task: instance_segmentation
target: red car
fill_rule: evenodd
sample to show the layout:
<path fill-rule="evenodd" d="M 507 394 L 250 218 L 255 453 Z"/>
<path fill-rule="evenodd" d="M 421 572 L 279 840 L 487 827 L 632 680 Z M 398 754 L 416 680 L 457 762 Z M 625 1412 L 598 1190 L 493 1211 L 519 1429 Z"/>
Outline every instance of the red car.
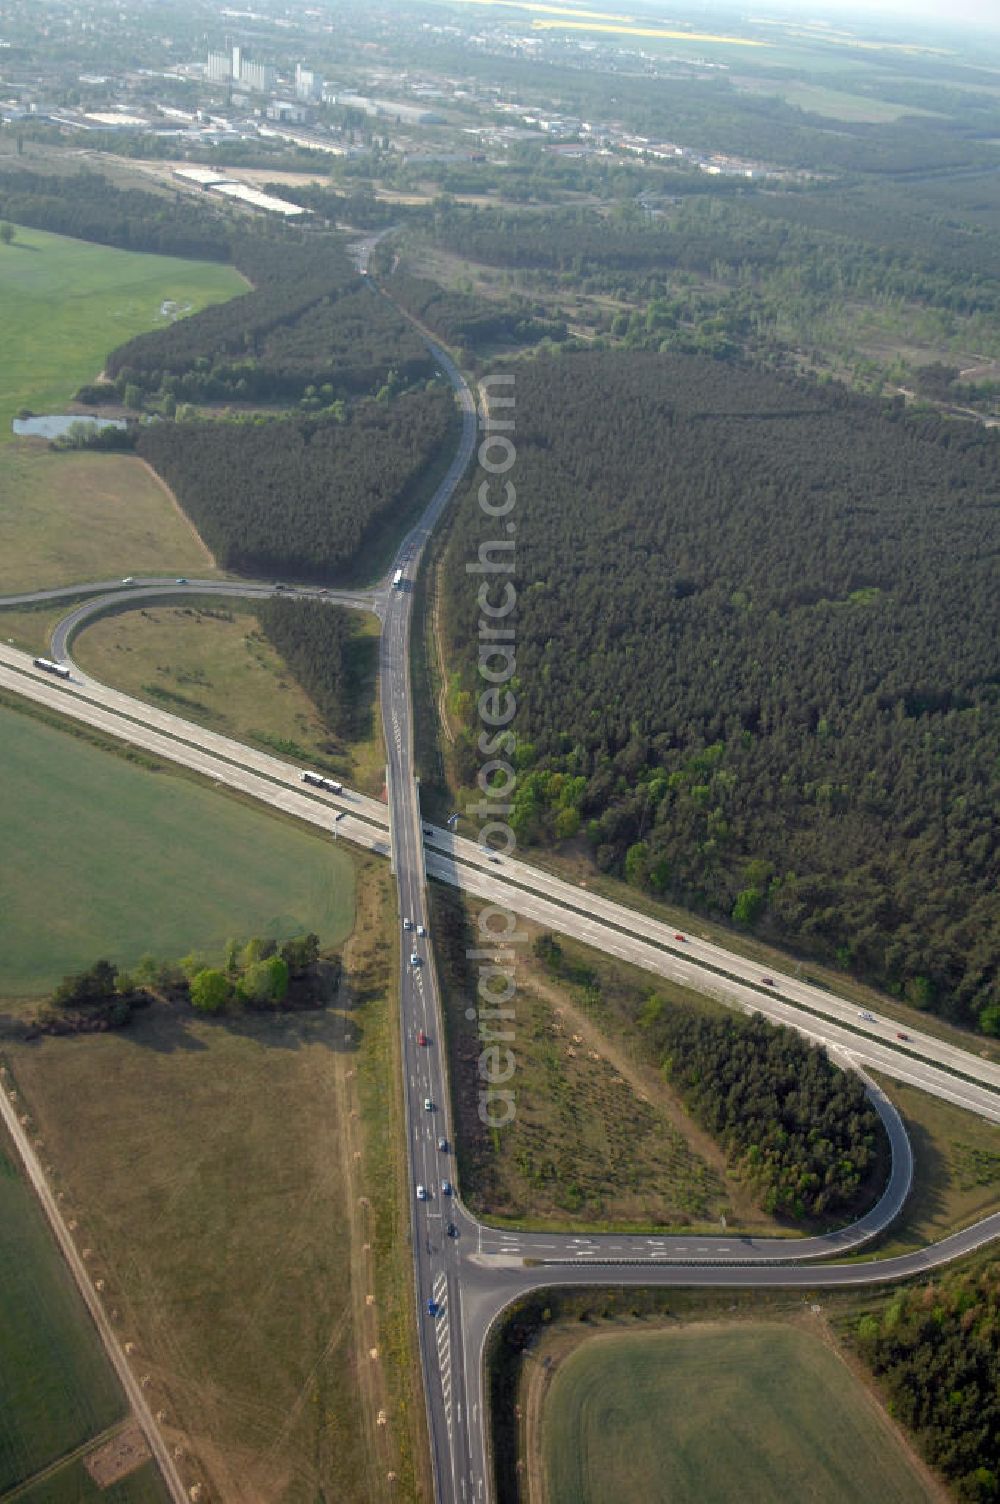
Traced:
<path fill-rule="evenodd" d="M 417 1043 L 421 1046 L 427 1046 L 428 1040 L 425 1032 L 421 1030 L 417 1036 Z"/>
<path fill-rule="evenodd" d="M 686 942 L 686 936 L 680 933 L 676 933 L 674 937 L 675 941 L 682 942 Z"/>
<path fill-rule="evenodd" d="M 761 978 L 761 984 L 769 986 L 774 986 L 775 984 L 773 978 L 769 976 L 765 976 Z"/>
<path fill-rule="evenodd" d="M 896 1036 L 898 1040 L 905 1041 L 909 1041 L 910 1037 L 907 1033 L 903 1032 L 897 1032 Z"/>

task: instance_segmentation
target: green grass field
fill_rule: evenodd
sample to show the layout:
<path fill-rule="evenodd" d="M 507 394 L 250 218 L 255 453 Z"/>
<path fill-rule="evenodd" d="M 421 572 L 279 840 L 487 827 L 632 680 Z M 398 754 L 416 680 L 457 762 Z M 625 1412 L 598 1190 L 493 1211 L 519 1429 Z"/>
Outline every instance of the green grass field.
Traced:
<path fill-rule="evenodd" d="M 196 309 L 225 300 L 245 290 L 247 285 L 233 268 L 213 263 L 134 253 L 17 226 L 13 244 L 0 247 L 0 326 L 4 331 L 4 349 L 0 372 L 0 445 L 11 438 L 11 419 L 21 407 L 50 412 L 65 403 L 79 386 L 96 378 L 109 351 L 138 333 L 161 326 L 169 320 L 160 311 L 165 299 Z"/>
<path fill-rule="evenodd" d="M 195 953 L 217 956 L 229 935 L 263 934 L 277 938 L 304 930 L 317 930 L 324 944 L 335 944 L 351 931 L 354 908 L 353 859 L 320 836 L 237 803 L 171 773 L 154 773 L 14 711 L 0 708 L 0 773 L 4 785 L 0 839 L 6 858 L 0 883 L 0 996 L 36 995 L 49 990 L 62 976 L 104 955 L 126 966 L 146 952 L 165 958 Z"/>
<path fill-rule="evenodd" d="M 697 1325 L 672 1331 L 604 1336 L 585 1341 L 558 1366 L 543 1404 L 541 1442 L 546 1483 L 546 1504 L 604 1504 L 611 1500 L 638 1500 L 653 1504 L 770 1504 L 779 1499 L 809 1500 L 811 1504 L 848 1504 L 877 1499 L 880 1504 L 929 1504 L 937 1496 L 924 1481 L 895 1430 L 834 1351 L 814 1335 L 796 1327 L 760 1322 L 717 1326 Z"/>
<path fill-rule="evenodd" d="M 5 1134 L 0 1129 L 0 1496 L 111 1425 L 125 1413 L 125 1404 L 90 1319 L 55 1246 L 37 1202 L 15 1166 L 15 1154 Z M 59 1495 L 38 1493 L 35 1497 L 48 1500 Z"/>
<path fill-rule="evenodd" d="M 210 556 L 162 486 L 138 460 L 126 455 L 55 453 L 37 440 L 12 442 L 11 420 L 20 408 L 46 413 L 63 409 L 78 388 L 97 377 L 110 350 L 136 334 L 167 323 L 160 307 L 166 299 L 195 311 L 245 291 L 245 281 L 229 266 L 124 251 L 16 226 L 14 243 L 0 247 L 0 327 L 4 332 L 3 360 L 0 364 L 0 592 L 157 570 L 204 573 L 212 564 Z"/>

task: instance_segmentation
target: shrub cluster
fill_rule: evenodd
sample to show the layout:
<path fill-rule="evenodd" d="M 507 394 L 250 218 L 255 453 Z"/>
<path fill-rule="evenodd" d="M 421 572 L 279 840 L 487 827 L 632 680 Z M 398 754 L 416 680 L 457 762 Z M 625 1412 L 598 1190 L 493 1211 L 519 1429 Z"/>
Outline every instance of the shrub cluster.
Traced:
<path fill-rule="evenodd" d="M 340 959 L 321 955 L 318 935 L 310 933 L 290 938 L 279 947 L 276 941 L 253 936 L 245 942 L 229 941 L 222 965 L 215 968 L 193 954 L 176 961 L 157 962 L 151 955 L 144 956 L 130 973 L 103 958 L 85 971 L 65 977 L 53 993 L 50 1003 L 39 1008 L 29 1028 L 29 1035 L 101 1032 L 129 1025 L 134 1009 L 147 1006 L 157 994 L 189 1003 L 198 1013 L 215 1014 L 236 1008 L 267 1009 L 321 1008 L 337 986 L 340 973 Z"/>
<path fill-rule="evenodd" d="M 1000 1324 L 1000 1269 L 994 1260 L 979 1272 L 947 1273 L 936 1283 L 901 1290 L 881 1312 L 860 1318 L 856 1346 L 888 1392 L 893 1414 L 913 1433 L 926 1458 L 954 1484 L 959 1498 L 981 1504 L 1000 1499 Z"/>

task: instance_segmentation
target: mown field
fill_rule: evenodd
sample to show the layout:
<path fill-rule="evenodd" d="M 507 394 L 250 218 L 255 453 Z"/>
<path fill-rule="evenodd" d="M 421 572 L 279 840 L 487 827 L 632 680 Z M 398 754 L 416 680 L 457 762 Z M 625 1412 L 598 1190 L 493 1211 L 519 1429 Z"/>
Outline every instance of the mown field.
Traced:
<path fill-rule="evenodd" d="M 162 959 L 195 953 L 218 956 L 228 936 L 258 934 L 279 938 L 314 929 L 326 945 L 336 944 L 351 930 L 354 908 L 353 860 L 331 842 L 167 772 L 156 773 L 10 709 L 0 708 L 0 759 L 5 795 L 0 812 L 0 843 L 8 855 L 0 882 L 0 996 L 38 995 L 50 989 L 65 973 L 85 967 L 103 955 L 126 967 L 148 952 Z"/>
<path fill-rule="evenodd" d="M 393 1020 L 394 931 L 387 928 L 391 879 L 384 864 L 362 859 L 358 871 L 356 927 L 343 949 L 344 982 L 324 1010 L 201 1020 L 186 1009 L 158 1003 L 141 1013 L 127 1032 L 5 1045 L 13 1079 L 41 1134 L 77 1238 L 93 1249 L 90 1268 L 105 1281 L 104 1300 L 119 1311 L 119 1330 L 134 1346 L 153 1410 L 163 1412 L 168 1443 L 182 1446 L 212 1499 L 229 1504 L 347 1499 L 356 1504 L 426 1497 L 420 1432 L 423 1410 L 414 1363 L 409 1251 Z"/>
<path fill-rule="evenodd" d="M 143 463 L 131 455 L 52 451 L 34 439 L 0 448 L 0 595 L 133 574 L 186 574 L 202 577 L 217 573 L 213 558 L 162 483 Z"/>
<path fill-rule="evenodd" d="M 877 1499 L 883 1504 L 927 1504 L 941 1497 L 926 1479 L 891 1423 L 837 1354 L 816 1335 L 791 1325 L 745 1322 L 589 1339 L 558 1364 L 542 1406 L 540 1440 L 545 1493 L 533 1489 L 532 1504 L 602 1504 L 609 1500 L 641 1500 L 669 1504 L 771 1504 L 777 1499 L 808 1499 L 811 1504 L 846 1504 Z"/>
<path fill-rule="evenodd" d="M 21 1175 L 15 1153 L 5 1132 L 0 1129 L 0 1497 L 111 1426 L 125 1414 L 125 1401 L 82 1302 L 53 1241 L 40 1208 Z M 36 1498 L 53 1499 L 55 1494 L 41 1491 Z"/>
<path fill-rule="evenodd" d="M 375 697 L 378 625 L 375 617 L 353 612 L 364 634 L 355 642 L 363 658 L 365 702 L 355 718 L 369 733 L 360 740 L 340 738 L 337 726 L 326 726 L 278 653 L 264 635 L 251 608 L 238 603 L 218 602 L 204 606 L 153 606 L 100 619 L 85 629 L 74 641 L 73 654 L 86 672 L 135 696 L 232 737 L 317 764 L 364 793 L 378 794 L 383 785 L 385 760 Z"/>
<path fill-rule="evenodd" d="M 80 385 L 95 379 L 111 349 L 138 333 L 161 326 L 170 320 L 160 309 L 166 300 L 191 311 L 226 300 L 246 289 L 246 283 L 233 268 L 219 264 L 137 253 L 80 241 L 17 226 L 13 244 L 0 248 L 0 326 L 4 331 L 4 357 L 0 370 L 0 445 L 11 437 L 10 420 L 22 406 L 37 412 L 50 411 L 65 403 Z"/>

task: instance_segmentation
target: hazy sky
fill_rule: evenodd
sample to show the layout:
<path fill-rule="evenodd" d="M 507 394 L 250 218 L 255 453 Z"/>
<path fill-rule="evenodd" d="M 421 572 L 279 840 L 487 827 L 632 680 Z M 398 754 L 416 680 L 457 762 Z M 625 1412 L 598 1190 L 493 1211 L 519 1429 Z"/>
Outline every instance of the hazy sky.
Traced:
<path fill-rule="evenodd" d="M 870 6 L 854 0 L 779 0 L 778 8 L 785 14 L 794 14 L 805 20 L 822 20 L 830 16 L 841 16 L 849 12 L 860 18 L 873 19 L 881 15 L 925 21 L 974 23 L 992 31 L 1000 31 L 1000 0 L 871 0 Z M 751 0 L 751 13 L 767 15 L 771 7 L 763 0 L 758 11 L 752 9 L 755 0 Z"/>

